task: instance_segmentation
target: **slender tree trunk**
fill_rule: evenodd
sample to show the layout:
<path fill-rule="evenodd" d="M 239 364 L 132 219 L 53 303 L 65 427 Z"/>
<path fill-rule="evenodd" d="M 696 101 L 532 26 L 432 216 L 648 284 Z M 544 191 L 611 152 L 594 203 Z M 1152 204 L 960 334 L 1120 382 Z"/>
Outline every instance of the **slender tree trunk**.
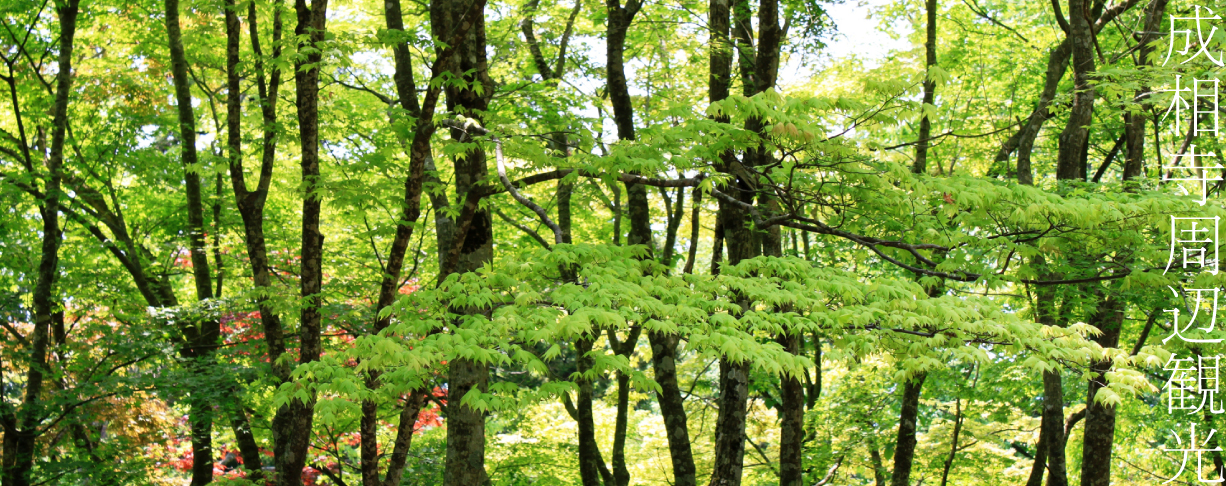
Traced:
<path fill-rule="evenodd" d="M 920 126 L 912 172 L 918 174 L 924 174 L 927 170 L 927 158 L 931 133 L 931 120 L 926 111 L 926 107 L 934 104 L 936 85 L 931 72 L 932 68 L 937 65 L 937 53 L 936 49 L 937 35 L 936 25 L 937 9 L 937 0 L 925 0 L 926 16 L 926 30 L 925 53 L 926 76 L 923 85 L 923 93 Z"/>
<path fill-rule="evenodd" d="M 620 486 L 628 486 L 630 477 L 625 457 L 625 449 L 628 430 L 630 382 L 630 375 L 621 371 L 617 373 L 618 386 L 617 409 L 612 456 L 613 472 L 612 470 L 613 484 Z M 624 342 L 618 342 L 614 331 L 609 329 L 610 342 L 614 348 L 614 352 L 629 359 L 636 347 L 642 330 L 641 326 L 633 326 Z M 684 409 L 681 416 L 684 418 Z M 676 385 L 674 376 L 674 386 Z"/>
<path fill-rule="evenodd" d="M 1063 430 L 1064 418 L 1063 390 L 1062 379 L 1058 371 L 1048 371 L 1043 374 L 1044 392 L 1043 418 L 1041 426 L 1047 462 L 1047 486 L 1067 486 L 1067 470 L 1065 454 L 1066 437 Z"/>
<path fill-rule="evenodd" d="M 1043 476 L 1047 469 L 1047 449 L 1045 440 L 1047 436 L 1043 434 L 1044 430 L 1041 424 L 1040 429 L 1040 436 L 1036 446 L 1036 451 L 1031 471 L 1026 482 L 1026 486 L 1042 486 L 1043 482 Z"/>
<path fill-rule="evenodd" d="M 212 298 L 212 278 L 205 246 L 202 192 L 195 138 L 195 116 L 192 106 L 186 59 L 181 36 L 178 0 L 165 0 L 166 23 L 180 133 L 187 211 L 189 251 L 197 299 L 203 301 Z M 195 322 L 195 330 L 188 335 L 189 349 L 183 354 L 194 361 L 191 365 L 192 373 L 200 378 L 201 384 L 188 397 L 193 457 L 192 486 L 200 486 L 213 480 L 212 426 L 213 418 L 211 401 L 204 392 L 212 379 L 210 371 L 213 353 L 220 340 L 220 324 L 218 320 L 205 318 Z M 236 38 L 233 42 L 236 55 Z M 237 153 L 231 153 L 231 157 L 237 157 Z"/>
<path fill-rule="evenodd" d="M 1050 51 L 1045 77 L 1043 90 L 1036 106 L 1019 133 L 1021 134 L 1017 151 L 1017 179 L 1020 184 L 1033 185 L 1033 172 L 1031 161 L 1034 144 L 1044 122 L 1051 118 L 1052 114 L 1050 108 L 1055 97 L 1060 81 L 1067 69 L 1072 51 L 1072 43 L 1067 38 Z"/>
<path fill-rule="evenodd" d="M 695 260 L 700 232 L 701 191 L 698 187 L 694 187 L 691 192 L 691 232 L 688 244 L 686 261 L 683 267 L 683 274 L 692 274 Z"/>
<path fill-rule="evenodd" d="M 720 361 L 718 409 L 714 449 L 715 455 L 710 486 L 737 486 L 741 484 L 745 449 L 748 390 L 748 362 L 732 362 L 724 356 Z M 733 5 L 730 28 L 739 60 L 738 64 L 745 96 L 751 96 L 774 88 L 777 77 L 781 42 L 786 33 L 779 23 L 779 4 L 777 0 L 761 0 L 758 10 L 758 39 L 756 52 L 753 46 L 749 3 L 742 0 Z M 780 242 L 770 228 L 754 228 L 747 226 L 748 217 L 744 209 L 720 200 L 719 220 L 728 249 L 727 261 L 731 266 L 762 253 L 762 240 L 758 232 L 766 233 L 766 241 L 771 253 L 777 254 Z M 739 164 L 750 167 L 768 163 L 774 157 L 764 146 L 746 150 L 741 161 L 729 156 L 724 157 L 721 168 L 733 175 L 738 197 L 744 202 L 752 204 L 756 197 L 757 182 Z M 762 133 L 765 125 L 761 119 L 751 118 L 745 121 L 745 130 Z M 748 304 L 743 297 L 736 296 L 738 302 L 744 311 Z"/>
<path fill-rule="evenodd" d="M 225 20 L 226 37 L 227 111 L 227 150 L 229 167 L 237 167 L 241 171 L 242 164 L 241 149 L 241 95 L 238 70 L 241 27 L 238 18 L 237 6 L 234 0 L 226 0 L 223 7 Z M 257 445 L 235 384 L 231 396 L 223 397 L 231 422 L 231 428 L 238 443 L 244 467 L 248 471 L 247 478 L 258 482 L 262 477 L 262 462 Z M 214 204 L 214 244 L 215 260 L 218 265 L 217 294 L 220 298 L 222 287 L 221 261 L 219 245 L 220 211 L 222 184 L 222 176 L 219 172 L 216 177 L 217 200 Z"/>
<path fill-rule="evenodd" d="M 902 393 L 900 419 L 895 450 L 893 472 L 891 478 L 891 486 L 910 486 L 909 480 L 912 469 L 917 440 L 916 434 L 918 422 L 919 402 L 923 384 L 926 378 L 926 374 L 922 373 L 912 379 L 905 382 Z"/>
<path fill-rule="evenodd" d="M 889 474 L 884 465 L 883 460 L 875 440 L 871 434 L 869 440 L 868 447 L 870 455 L 870 462 L 873 468 L 875 486 L 885 486 L 889 481 Z"/>
<path fill-rule="evenodd" d="M 665 201 L 667 222 L 665 238 L 665 243 L 661 251 L 660 261 L 670 269 L 674 268 L 673 260 L 677 236 L 681 222 L 683 218 L 684 200 L 684 187 L 679 187 L 676 192 L 674 201 L 670 201 L 667 188 L 661 188 L 661 194 Z M 670 206 L 669 202 L 675 203 Z"/>
<path fill-rule="evenodd" d="M 393 302 L 398 294 L 407 250 L 413 234 L 414 225 L 421 216 L 421 200 L 423 184 L 428 177 L 427 170 L 433 168 L 428 139 L 436 132 L 433 123 L 421 123 L 416 126 L 411 137 L 403 137 L 400 142 L 410 154 L 409 173 L 405 180 L 401 212 L 382 277 L 375 313 L 377 317 Z M 393 79 L 403 114 L 393 111 L 389 120 L 391 124 L 408 124 L 406 115 L 420 119 L 432 119 L 442 90 L 432 83 L 426 94 L 424 103 L 419 104 L 414 79 L 411 56 L 406 43 L 400 42 L 392 46 L 395 72 Z M 411 442 L 414 424 L 431 388 L 427 385 L 410 393 L 405 401 L 390 463 L 382 484 L 398 484 Z M 365 400 L 362 404 L 362 417 L 360 425 L 362 485 L 367 486 L 379 486 L 379 458 L 377 434 L 378 406 L 374 400 Z M 405 29 L 399 0 L 386 0 L 384 4 L 385 22 L 389 31 L 401 32 Z M 440 54 L 431 70 L 432 82 L 442 71 L 455 49 L 450 48 Z M 440 249 L 447 247 L 451 241 L 449 219 L 443 219 L 437 232 Z M 386 315 L 375 320 L 372 332 L 378 334 L 390 325 L 391 315 Z M 366 377 L 366 387 L 373 389 L 380 387 L 379 370 L 371 370 Z M 466 33 L 462 30 L 450 33 L 453 40 Z M 445 197 L 434 197 L 434 201 L 446 202 Z M 436 211 L 442 216 L 442 208 L 436 207 Z"/>
<path fill-rule="evenodd" d="M 575 343 L 577 366 L 578 372 L 581 376 L 577 382 L 578 387 L 577 410 L 578 439 L 580 476 L 583 486 L 600 486 L 604 483 L 601 474 L 601 467 L 603 463 L 596 441 L 593 406 L 593 385 L 591 379 L 581 377 L 591 369 L 593 360 L 588 354 L 592 351 L 593 339 L 589 338 L 580 338 Z"/>
<path fill-rule="evenodd" d="M 955 413 L 954 428 L 951 440 L 951 446 L 950 451 L 943 468 L 940 486 L 946 486 L 948 482 L 948 477 L 958 450 L 959 438 L 962 426 L 963 417 L 960 396 L 955 401 L 956 412 Z"/>
<path fill-rule="evenodd" d="M 822 372 L 823 366 L 822 361 L 823 353 L 821 339 L 820 335 L 815 331 L 811 335 L 814 349 L 814 360 L 815 366 L 813 380 L 808 384 L 806 392 L 806 409 L 811 410 L 815 408 L 817 401 L 820 397 L 823 383 Z"/>
<path fill-rule="evenodd" d="M 243 462 L 243 467 L 246 471 L 246 478 L 258 484 L 262 481 L 263 475 L 261 454 L 241 399 L 236 389 L 230 396 L 222 398 L 225 400 L 224 406 L 231 420 L 231 429 L 235 436 Z"/>
<path fill-rule="evenodd" d="M 1065 419 L 1064 415 L 1063 384 L 1059 369 L 1043 372 L 1044 396 L 1040 432 L 1041 457 L 1046 460 L 1047 486 L 1067 486 L 1066 444 L 1067 438 L 1064 428 Z M 1054 289 L 1049 287 L 1040 287 L 1036 293 L 1035 318 L 1041 325 L 1054 325 L 1063 321 L 1063 317 L 1059 316 L 1056 307 L 1056 298 Z M 1044 265 L 1043 258 L 1036 258 L 1035 263 L 1040 267 Z M 1036 455 L 1036 465 L 1040 456 Z"/>
<path fill-rule="evenodd" d="M 715 430 L 715 459 L 710 486 L 732 486 L 739 485 L 742 477 L 747 409 L 749 377 L 749 362 L 733 362 L 726 358 L 720 358 L 720 370 L 719 395 L 717 402 L 719 407 Z"/>
<path fill-rule="evenodd" d="M 399 418 L 399 425 L 397 431 L 383 484 L 383 486 L 399 486 L 401 481 L 407 460 L 415 425 L 420 411 L 426 405 L 427 395 L 423 393 L 409 393 L 401 410 Z"/>
<path fill-rule="evenodd" d="M 710 486 L 739 486 L 742 477 L 748 393 L 748 362 L 733 362 L 722 356 L 719 371 L 719 395 L 717 399 L 718 414 L 715 430 L 715 456 Z M 721 200 L 719 213 L 723 226 L 728 248 L 728 265 L 735 265 L 744 260 L 755 257 L 760 249 L 751 227 L 746 226 L 746 216 L 742 208 Z M 743 312 L 749 305 L 743 297 L 737 295 L 736 299 Z M 740 191 L 738 196 L 752 199 L 752 191 Z M 738 184 L 745 188 L 746 183 L 738 178 Z"/>
<path fill-rule="evenodd" d="M 72 62 L 78 6 L 77 0 L 71 0 L 57 9 L 60 25 L 58 71 L 52 116 L 53 120 L 51 152 L 46 164 L 47 174 L 43 190 L 44 199 L 38 204 L 43 225 L 38 273 L 32 298 L 34 317 L 34 328 L 30 335 L 30 359 L 25 380 L 26 387 L 19 414 L 11 414 L 3 419 L 5 436 L 3 454 L 3 467 L 0 471 L 4 486 L 28 486 L 33 482 L 30 476 L 37 453 L 37 441 L 43 416 L 41 397 L 47 366 L 47 352 L 50 332 L 56 301 L 54 287 L 59 271 L 59 251 L 62 237 L 59 222 L 63 154 L 68 117 L 67 111 L 72 83 Z"/>

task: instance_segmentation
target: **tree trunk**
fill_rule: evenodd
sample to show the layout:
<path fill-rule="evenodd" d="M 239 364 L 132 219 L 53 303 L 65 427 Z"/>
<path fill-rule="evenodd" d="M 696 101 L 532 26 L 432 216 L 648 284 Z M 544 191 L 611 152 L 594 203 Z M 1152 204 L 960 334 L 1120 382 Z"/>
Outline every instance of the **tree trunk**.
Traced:
<path fill-rule="evenodd" d="M 1069 39 L 1071 46 L 1074 77 L 1074 96 L 1067 123 L 1059 138 L 1059 151 L 1057 161 L 1057 179 L 1086 181 L 1087 173 L 1086 164 L 1082 163 L 1088 144 L 1089 128 L 1092 118 L 1095 96 L 1090 77 L 1095 70 L 1093 26 L 1087 15 L 1090 7 L 1086 0 L 1069 0 Z"/>
<path fill-rule="evenodd" d="M 823 353 L 821 339 L 820 335 L 815 331 L 811 335 L 814 349 L 814 360 L 815 366 L 813 380 L 807 384 L 806 397 L 806 409 L 810 410 L 814 409 L 822 391 L 823 380 L 822 373 L 823 366 L 822 361 Z"/>
<path fill-rule="evenodd" d="M 1136 114 L 1126 114 L 1127 123 L 1125 136 L 1127 147 L 1123 177 L 1126 182 L 1144 176 L 1144 149 L 1146 116 L 1143 111 Z M 1148 59 L 1154 50 L 1151 43 L 1156 40 L 1156 36 L 1150 33 L 1159 31 L 1168 0 L 1155 0 L 1147 7 L 1144 28 L 1144 33 L 1138 53 L 1138 66 L 1150 66 Z M 1147 99 L 1151 95 L 1149 86 L 1142 86 L 1135 93 L 1136 99 L 1145 107 L 1153 106 Z"/>
<path fill-rule="evenodd" d="M 431 4 L 432 29 L 437 37 L 445 39 L 455 32 L 456 37 L 454 57 L 446 60 L 447 70 L 469 83 L 477 83 L 486 88 L 483 92 L 451 86 L 446 89 L 447 109 L 453 112 L 461 112 L 481 123 L 495 85 L 489 76 L 486 50 L 485 1 L 481 0 L 474 4 L 460 0 L 441 0 Z M 485 445 L 485 417 L 483 412 L 462 403 L 463 396 L 471 390 L 488 391 L 489 369 L 487 363 L 465 358 L 457 358 L 450 361 L 448 370 L 447 443 L 444 480 L 445 486 L 477 486 L 489 483 L 484 461 Z M 475 271 L 493 259 L 491 211 L 477 207 L 466 229 L 457 229 L 452 246 L 461 249 L 454 269 L 456 273 Z M 469 153 L 454 158 L 456 193 L 467 200 L 474 191 L 480 191 L 482 182 L 489 176 L 485 151 L 479 146 Z M 490 309 L 458 309 L 459 313 L 488 313 Z M 450 136 L 459 140 L 463 134 L 453 129 Z"/>
<path fill-rule="evenodd" d="M 900 418 L 894 457 L 894 465 L 891 480 L 891 486 L 910 486 L 909 479 L 912 469 L 917 440 L 916 435 L 918 422 L 919 402 L 923 384 L 927 374 L 921 373 L 912 379 L 905 382 L 902 393 Z"/>
<path fill-rule="evenodd" d="M 1022 128 L 1017 150 L 1017 179 L 1020 184 L 1033 185 L 1033 171 L 1031 163 L 1033 147 L 1043 123 L 1051 117 L 1050 106 L 1056 95 L 1059 83 L 1068 66 L 1072 51 L 1072 43 L 1066 38 L 1050 52 L 1043 88 L 1038 103 Z"/>
<path fill-rule="evenodd" d="M 47 353 L 50 330 L 56 303 L 54 287 L 59 271 L 59 251 L 62 239 L 59 220 L 63 154 L 68 118 L 67 112 L 72 83 L 72 62 L 78 6 L 77 0 L 71 0 L 57 10 L 60 26 L 58 66 L 54 104 L 52 108 L 53 126 L 51 152 L 46 164 L 47 172 L 44 188 L 44 199 L 38 204 L 42 221 L 40 261 L 32 299 L 34 327 L 30 337 L 30 359 L 25 380 L 26 388 L 19 413 L 1 417 L 5 432 L 2 473 L 4 486 L 28 486 L 33 482 L 30 476 L 37 453 L 38 430 L 43 418 L 40 401 L 47 367 Z"/>
<path fill-rule="evenodd" d="M 673 485 L 678 486 L 696 486 L 696 472 L 687 425 L 687 417 L 676 372 L 677 347 L 681 336 L 675 334 L 669 335 L 649 331 L 648 336 L 653 351 L 652 360 L 655 380 L 660 386 L 661 390 L 657 392 L 657 399 L 659 403 L 668 441 L 673 472 Z"/>
<path fill-rule="evenodd" d="M 301 176 L 303 187 L 300 260 L 300 296 L 304 301 L 300 316 L 299 331 L 300 346 L 298 362 L 304 364 L 318 360 L 322 352 L 321 345 L 322 316 L 321 311 L 323 236 L 320 226 L 322 203 L 319 187 L 320 172 L 318 106 L 319 96 L 319 64 L 322 60 L 322 51 L 318 44 L 323 41 L 325 34 L 327 0 L 313 0 L 309 8 L 305 0 L 295 0 L 296 21 L 295 34 L 300 39 L 299 50 L 305 51 L 303 57 L 295 66 L 294 74 L 299 132 Z M 296 486 L 301 483 L 302 471 L 306 463 L 313 422 L 314 397 L 310 396 L 306 401 L 294 400 L 279 409 L 273 419 L 274 456 L 276 465 L 278 486 Z"/>
<path fill-rule="evenodd" d="M 188 243 L 197 300 L 202 301 L 212 298 L 212 278 L 205 246 L 201 184 L 196 147 L 195 115 L 192 106 L 186 59 L 181 36 L 178 0 L 165 0 L 166 23 L 181 142 L 180 146 L 184 173 L 188 228 Z M 213 417 L 211 400 L 203 392 L 211 379 L 212 356 L 220 339 L 220 324 L 218 320 L 205 318 L 197 321 L 187 334 L 188 347 L 183 354 L 194 361 L 191 365 L 193 374 L 199 376 L 201 385 L 188 396 L 193 460 L 191 485 L 200 486 L 213 480 L 213 454 L 211 437 Z M 237 62 L 237 32 L 228 36 L 227 47 L 234 46 L 233 61 Z M 238 156 L 235 147 L 231 146 L 231 159 Z M 233 81 L 237 85 L 237 75 L 232 75 Z M 227 12 L 227 31 L 230 26 Z M 231 96 L 238 96 L 235 88 Z M 227 64 L 231 61 L 228 51 Z"/>
<path fill-rule="evenodd" d="M 884 465 L 883 460 L 874 438 L 870 435 L 868 441 L 868 447 L 870 455 L 870 462 L 873 469 L 875 486 L 886 486 L 886 483 L 889 482 L 889 474 Z M 874 433 L 872 430 L 870 434 Z"/>
<path fill-rule="evenodd" d="M 469 390 L 478 389 L 484 392 L 487 388 L 489 372 L 486 364 L 468 359 L 460 358 L 449 362 L 448 382 L 447 445 L 444 482 L 447 486 L 487 485 L 489 481 L 484 465 L 485 426 L 483 413 L 461 403 L 461 399 Z"/>
<path fill-rule="evenodd" d="M 1043 476 L 1046 471 L 1047 462 L 1046 458 L 1047 452 L 1043 425 L 1040 425 L 1040 435 L 1039 440 L 1036 446 L 1036 451 L 1031 471 L 1026 482 L 1026 486 L 1042 486 L 1043 480 Z"/>
<path fill-rule="evenodd" d="M 399 140 L 410 156 L 409 173 L 405 180 L 401 212 L 382 277 L 374 314 L 378 316 L 393 303 L 399 291 L 406 253 L 414 230 L 414 225 L 421 216 L 421 199 L 428 166 L 433 165 L 428 141 L 435 131 L 433 123 L 423 123 L 416 126 L 411 137 L 404 137 Z M 392 47 L 395 71 L 393 78 L 401 109 L 406 115 L 421 119 L 432 119 L 441 89 L 432 83 L 427 90 L 424 103 L 419 104 L 414 80 L 411 56 L 406 43 L 400 42 Z M 414 422 L 431 388 L 427 385 L 410 393 L 404 406 L 391 460 L 382 484 L 398 484 L 412 439 Z M 376 486 L 381 484 L 378 473 L 379 458 L 377 434 L 378 406 L 374 400 L 365 400 L 362 404 L 362 417 L 359 430 L 361 443 L 360 459 L 363 486 Z M 401 32 L 405 29 L 399 0 L 386 0 L 384 4 L 385 22 L 389 31 Z M 449 220 L 443 219 L 438 230 L 440 255 L 451 239 Z M 442 53 L 431 70 L 432 81 L 437 78 L 454 51 L 453 47 Z M 378 334 L 388 327 L 392 316 L 386 315 L 375 319 L 372 332 Z M 371 370 L 366 377 L 366 386 L 372 389 L 380 387 L 378 370 Z M 406 116 L 392 110 L 389 121 L 392 125 L 409 123 Z M 434 201 L 446 202 L 445 197 L 434 197 Z M 468 33 L 461 29 L 451 37 Z M 436 207 L 436 211 L 442 218 L 442 208 Z"/>
<path fill-rule="evenodd" d="M 962 426 L 962 410 L 960 397 L 957 397 L 955 404 L 956 410 L 954 424 L 954 428 L 951 440 L 951 446 L 950 451 L 943 468 L 940 486 L 946 486 L 948 482 L 948 477 L 957 454 L 958 448 L 959 438 Z"/>
<path fill-rule="evenodd" d="M 601 473 L 604 465 L 596 440 L 593 405 L 593 382 L 582 375 L 591 371 L 593 360 L 588 354 L 592 351 L 594 340 L 590 337 L 579 338 L 575 343 L 577 369 L 580 376 L 577 380 L 578 390 L 576 422 L 577 420 L 580 476 L 583 486 L 600 486 L 606 482 Z M 613 480 L 610 474 L 607 483 L 611 484 Z"/>
<path fill-rule="evenodd" d="M 920 126 L 912 172 L 918 174 L 924 174 L 927 170 L 927 159 L 931 129 L 931 119 L 927 114 L 926 107 L 934 105 L 936 85 L 931 72 L 932 67 L 937 65 L 937 54 L 936 50 L 937 34 L 936 27 L 937 5 L 936 0 L 925 0 L 926 16 L 926 38 L 925 42 L 926 76 L 923 82 L 923 93 Z"/>
<path fill-rule="evenodd" d="M 1095 401 L 1095 393 L 1107 384 L 1104 374 L 1111 369 L 1113 362 L 1109 359 L 1091 364 L 1091 370 L 1100 375 L 1088 383 L 1081 481 L 1082 486 L 1108 486 L 1111 482 L 1111 464 L 1116 418 L 1116 411 L 1114 407 L 1100 404 Z M 1118 345 L 1124 314 L 1124 304 L 1118 299 L 1111 297 L 1103 297 L 1091 322 L 1103 333 L 1094 339 L 1104 348 L 1114 348 Z"/>
<path fill-rule="evenodd" d="M 629 398 L 631 387 L 629 374 L 619 371 L 617 375 L 618 385 L 617 409 L 612 456 L 612 472 L 613 484 L 620 486 L 628 486 L 630 477 L 625 457 L 625 449 L 628 430 Z M 629 359 L 637 347 L 642 328 L 642 326 L 632 326 L 626 340 L 621 342 L 617 339 L 616 332 L 611 329 L 608 330 L 609 342 L 615 353 Z M 680 389 L 674 390 L 677 394 L 676 401 L 680 403 Z M 681 415 L 683 425 L 685 416 L 682 408 Z M 677 388 L 674 375 L 673 388 Z M 606 486 L 610 483 L 606 477 Z M 688 443 L 688 434 L 685 439 Z"/>
<path fill-rule="evenodd" d="M 717 421 L 715 428 L 715 457 L 710 486 L 735 486 L 740 484 L 742 478 L 748 394 L 749 362 L 733 362 L 725 358 L 721 358 Z"/>
<path fill-rule="evenodd" d="M 798 376 L 781 376 L 780 438 L 779 473 L 780 486 L 800 486 L 803 480 L 802 453 L 804 438 L 804 413 L 806 404 L 804 388 Z M 801 334 L 794 333 L 779 336 L 778 340 L 785 350 L 795 355 L 800 355 L 803 341 Z"/>

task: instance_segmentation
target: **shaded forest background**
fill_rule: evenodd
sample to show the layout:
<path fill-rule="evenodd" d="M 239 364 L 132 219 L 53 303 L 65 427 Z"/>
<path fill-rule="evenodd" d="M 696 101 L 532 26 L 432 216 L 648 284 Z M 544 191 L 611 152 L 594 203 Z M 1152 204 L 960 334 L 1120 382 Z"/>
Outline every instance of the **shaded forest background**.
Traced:
<path fill-rule="evenodd" d="M 1226 5 L 1182 0 L 896 1 L 863 8 L 880 30 L 840 29 L 824 0 L 509 0 L 346 1 L 310 0 L 8 0 L 0 9 L 0 421 L 2 486 L 54 484 L 499 485 L 1028 485 L 1189 484 L 1220 477 L 1224 464 L 1215 433 L 1222 399 L 1209 390 L 1172 406 L 1172 363 L 1218 356 L 1217 307 L 1196 290 L 1220 288 L 1215 236 L 1198 265 L 1177 237 L 1193 219 L 1217 230 L 1223 184 L 1216 80 L 1226 31 L 1213 16 Z M 882 57 L 855 47 L 894 35 Z M 1207 451 L 1179 459 L 1186 438 Z M 832 42 L 850 46 L 851 55 L 830 56 Z"/>

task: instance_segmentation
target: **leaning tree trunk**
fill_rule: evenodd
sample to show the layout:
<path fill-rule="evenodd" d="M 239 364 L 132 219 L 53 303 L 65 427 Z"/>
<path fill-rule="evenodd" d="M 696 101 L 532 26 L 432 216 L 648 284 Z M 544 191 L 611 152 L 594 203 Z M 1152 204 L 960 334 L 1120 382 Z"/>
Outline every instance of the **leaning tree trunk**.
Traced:
<path fill-rule="evenodd" d="M 1050 52 L 1043 88 L 1038 102 L 1034 110 L 1019 130 L 1019 137 L 1017 151 L 1016 176 L 1019 183 L 1033 186 L 1033 171 L 1031 161 L 1034 144 L 1043 124 L 1052 116 L 1051 109 L 1051 104 L 1055 97 L 1059 83 L 1067 69 L 1072 50 L 1072 45 L 1066 38 Z"/>

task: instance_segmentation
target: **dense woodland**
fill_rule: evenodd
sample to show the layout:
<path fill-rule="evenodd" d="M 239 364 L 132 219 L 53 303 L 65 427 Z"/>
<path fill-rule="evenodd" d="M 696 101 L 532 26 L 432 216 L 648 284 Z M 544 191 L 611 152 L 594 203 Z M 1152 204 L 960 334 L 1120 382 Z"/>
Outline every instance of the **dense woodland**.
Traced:
<path fill-rule="evenodd" d="M 1173 362 L 1214 362 L 1226 333 L 1216 326 L 1217 251 L 1216 237 L 1198 262 L 1177 244 L 1186 228 L 1173 219 L 1223 217 L 1217 93 L 1226 29 L 1209 0 L 902 0 L 862 7 L 880 30 L 847 30 L 833 20 L 830 0 L 382 0 L 41 0 L 0 1 L 0 396 L 2 485 L 522 485 L 1016 485 L 1199 484 L 1223 470 L 1217 378 L 1183 408 L 1172 405 Z M 896 42 L 885 57 L 829 54 L 833 42 L 859 44 L 892 35 Z"/>

